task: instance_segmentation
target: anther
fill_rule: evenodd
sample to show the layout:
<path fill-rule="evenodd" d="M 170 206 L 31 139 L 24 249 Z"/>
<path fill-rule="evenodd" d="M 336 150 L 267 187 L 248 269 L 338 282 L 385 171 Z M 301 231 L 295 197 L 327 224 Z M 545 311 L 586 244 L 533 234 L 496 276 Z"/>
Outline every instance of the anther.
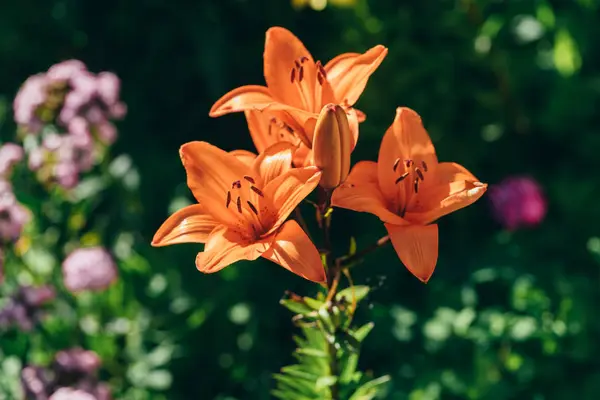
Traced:
<path fill-rule="evenodd" d="M 255 183 L 255 181 L 252 177 L 248 176 L 244 176 L 243 178 L 249 182 L 253 184 Z"/>
<path fill-rule="evenodd" d="M 323 77 L 320 73 L 317 73 L 317 78 L 319 85 L 323 85 L 324 78 Z"/>
<path fill-rule="evenodd" d="M 295 80 L 296 70 L 295 68 L 292 68 L 291 73 L 291 83 L 294 83 Z"/>
<path fill-rule="evenodd" d="M 240 189 L 241 187 L 241 182 L 239 180 L 232 182 L 232 189 L 237 189 L 235 188 Z"/>
<path fill-rule="evenodd" d="M 413 163 L 413 160 L 408 159 L 407 161 L 406 159 L 406 167 L 409 168 L 410 168 Z"/>
<path fill-rule="evenodd" d="M 287 130 L 290 134 L 293 134 L 294 132 L 294 130 L 288 125 L 284 123 L 283 126 L 283 128 Z"/>
<path fill-rule="evenodd" d="M 419 179 L 424 180 L 424 176 L 422 172 L 419 168 L 416 168 L 415 171 L 419 178 Z"/>
<path fill-rule="evenodd" d="M 300 59 L 300 62 L 303 63 L 307 61 L 308 61 L 308 57 L 304 56 L 303 55 Z"/>
<path fill-rule="evenodd" d="M 258 211 L 254 205 L 249 201 L 247 201 L 247 203 L 250 208 L 255 214 L 256 215 L 258 216 Z"/>
<path fill-rule="evenodd" d="M 242 213 L 241 201 L 240 197 L 238 197 L 236 202 L 237 208 L 239 213 Z"/>
<path fill-rule="evenodd" d="M 394 163 L 393 166 L 393 170 L 395 173 L 400 162 L 400 158 L 397 158 Z"/>
<path fill-rule="evenodd" d="M 230 204 L 231 200 L 231 193 L 229 190 L 227 193 L 226 206 L 226 208 L 228 208 Z"/>
<path fill-rule="evenodd" d="M 316 65 L 318 70 L 323 76 L 325 78 L 327 78 L 327 73 L 325 69 L 319 60 Z"/>
<path fill-rule="evenodd" d="M 294 62 L 296 66 L 296 68 L 300 68 L 301 66 L 300 62 L 297 60 L 294 61 Z"/>
<path fill-rule="evenodd" d="M 410 173 L 406 172 L 405 173 L 401 175 L 401 176 L 396 179 L 395 184 L 397 184 L 405 179 L 409 174 Z"/>
<path fill-rule="evenodd" d="M 304 74 L 304 72 L 302 71 L 304 71 L 302 66 L 300 66 L 299 71 L 298 82 L 302 82 Z"/>
<path fill-rule="evenodd" d="M 418 185 L 419 181 L 417 177 L 414 182 L 414 190 L 415 194 L 418 193 Z"/>
<path fill-rule="evenodd" d="M 254 186 L 252 186 L 249 188 L 261 197 L 264 197 L 264 195 L 262 191 L 256 187 Z"/>
<path fill-rule="evenodd" d="M 427 163 L 426 165 L 425 161 L 421 161 L 421 165 L 422 165 L 424 171 L 427 172 L 428 170 Z"/>

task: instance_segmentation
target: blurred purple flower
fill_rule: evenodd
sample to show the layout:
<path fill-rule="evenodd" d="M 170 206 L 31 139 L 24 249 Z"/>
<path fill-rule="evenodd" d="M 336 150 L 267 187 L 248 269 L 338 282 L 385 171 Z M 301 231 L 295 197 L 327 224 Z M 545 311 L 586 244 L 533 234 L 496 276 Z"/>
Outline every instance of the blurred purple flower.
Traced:
<path fill-rule="evenodd" d="M 534 226 L 542 222 L 547 212 L 547 200 L 540 185 L 532 178 L 525 176 L 514 176 L 505 179 L 498 184 L 491 186 L 489 190 L 489 196 L 495 218 L 507 229 L 511 230 L 515 230 L 521 227 Z"/>
<path fill-rule="evenodd" d="M 1 285 L 4 281 L 4 253 L 1 249 L 0 251 L 0 283 Z"/>
<path fill-rule="evenodd" d="M 91 394 L 81 390 L 77 390 L 72 388 L 64 387 L 59 389 L 51 395 L 49 400 L 97 400 L 97 398 Z"/>
<path fill-rule="evenodd" d="M 24 225 L 30 220 L 30 214 L 28 210 L 18 202 L 12 190 L 10 183 L 5 180 L 0 178 L 0 243 L 7 243 L 16 241 L 21 235 Z"/>
<path fill-rule="evenodd" d="M 6 328 L 14 325 L 18 326 L 21 331 L 31 331 L 40 317 L 41 307 L 55 297 L 55 291 L 49 286 L 41 286 L 37 287 L 27 286 L 23 286 L 14 294 L 10 298 L 4 308 L 0 310 L 0 327 Z"/>
<path fill-rule="evenodd" d="M 46 74 L 37 74 L 28 78 L 22 85 L 13 102 L 14 116 L 16 123 L 27 127 L 28 131 L 32 132 L 36 132 L 42 127 L 42 122 L 36 114 L 38 108 L 45 102 L 47 95 L 46 87 L 47 85 L 47 79 Z"/>
<path fill-rule="evenodd" d="M 84 63 L 78 60 L 71 59 L 61 62 L 50 67 L 47 73 L 47 78 L 50 80 L 55 82 L 60 81 L 68 81 L 78 74 L 86 72 L 86 67 Z"/>
<path fill-rule="evenodd" d="M 64 283 L 68 290 L 74 293 L 85 290 L 105 290 L 117 277 L 117 270 L 115 262 L 109 252 L 104 247 L 91 247 L 89 248 L 81 248 L 74 251 L 64 260 L 62 265 Z"/>
<path fill-rule="evenodd" d="M 13 143 L 4 143 L 0 148 L 0 176 L 6 176 L 12 169 L 14 165 L 22 160 L 24 155 L 23 147 Z"/>
<path fill-rule="evenodd" d="M 97 354 L 93 351 L 85 350 L 81 348 L 73 348 L 71 349 L 59 351 L 55 356 L 55 363 L 56 367 L 59 371 L 63 371 L 67 373 L 72 373 L 88 375 L 93 373 L 100 367 L 101 361 Z"/>
<path fill-rule="evenodd" d="M 51 381 L 48 376 L 48 372 L 44 368 L 33 366 L 26 366 L 21 372 L 21 382 L 26 399 L 39 400 L 48 400 L 48 394 L 51 389 Z"/>

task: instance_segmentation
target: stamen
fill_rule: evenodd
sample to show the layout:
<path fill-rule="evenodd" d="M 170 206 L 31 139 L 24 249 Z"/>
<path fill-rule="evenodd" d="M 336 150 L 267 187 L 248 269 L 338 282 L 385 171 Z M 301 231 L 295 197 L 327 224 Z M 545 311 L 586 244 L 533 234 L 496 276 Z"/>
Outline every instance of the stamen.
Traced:
<path fill-rule="evenodd" d="M 240 197 L 238 197 L 236 202 L 237 208 L 239 213 L 242 213 L 241 201 Z"/>
<path fill-rule="evenodd" d="M 296 70 L 295 68 L 292 68 L 291 73 L 291 83 L 294 83 L 295 80 Z"/>
<path fill-rule="evenodd" d="M 409 174 L 410 173 L 406 172 L 404 173 L 403 173 L 400 177 L 396 179 L 395 184 L 397 184 L 404 180 Z"/>
<path fill-rule="evenodd" d="M 232 182 L 232 189 L 237 189 L 235 188 L 240 189 L 241 187 L 241 182 L 239 180 Z"/>
<path fill-rule="evenodd" d="M 419 181 L 417 177 L 414 182 L 414 190 L 415 194 L 418 193 L 418 185 Z"/>
<path fill-rule="evenodd" d="M 428 170 L 427 163 L 426 165 L 425 161 L 421 161 L 421 165 L 422 165 L 424 171 L 427 172 Z"/>
<path fill-rule="evenodd" d="M 419 179 L 424 180 L 424 176 L 422 172 L 419 168 L 416 168 L 415 171 L 419 178 Z"/>
<path fill-rule="evenodd" d="M 258 212 L 255 206 L 249 201 L 247 201 L 247 203 L 250 208 L 255 214 L 256 215 L 258 216 Z"/>
<path fill-rule="evenodd" d="M 287 130 L 290 134 L 293 134 L 294 132 L 294 130 L 288 125 L 284 123 L 283 124 L 283 128 Z"/>
<path fill-rule="evenodd" d="M 227 193 L 226 206 L 226 208 L 228 208 L 230 204 L 231 200 L 231 194 L 229 190 Z"/>
<path fill-rule="evenodd" d="M 400 158 L 397 158 L 394 163 L 393 166 L 393 170 L 395 173 L 400 162 Z"/>
<path fill-rule="evenodd" d="M 324 79 L 322 75 L 319 73 L 317 73 L 317 79 L 320 86 L 324 85 L 323 84 Z"/>
<path fill-rule="evenodd" d="M 303 55 L 300 59 L 300 62 L 303 63 L 307 61 L 308 61 L 308 57 L 304 56 Z"/>
<path fill-rule="evenodd" d="M 406 159 L 406 167 L 409 168 L 410 168 L 413 163 L 413 160 L 408 159 L 407 161 Z"/>
<path fill-rule="evenodd" d="M 296 68 L 301 68 L 301 65 L 299 61 L 297 60 L 294 61 L 294 62 L 296 66 Z"/>
<path fill-rule="evenodd" d="M 318 62 L 317 60 L 316 66 L 318 70 L 323 76 L 323 78 L 327 79 L 327 73 L 325 69 L 319 60 Z"/>
<path fill-rule="evenodd" d="M 248 176 L 244 176 L 244 179 L 253 184 L 255 183 L 255 181 L 252 177 Z"/>
<path fill-rule="evenodd" d="M 298 82 L 302 82 L 304 74 L 304 71 L 302 66 L 300 66 L 299 71 Z"/>
<path fill-rule="evenodd" d="M 254 186 L 252 186 L 249 188 L 261 197 L 264 197 L 264 195 L 262 191 L 256 187 Z"/>

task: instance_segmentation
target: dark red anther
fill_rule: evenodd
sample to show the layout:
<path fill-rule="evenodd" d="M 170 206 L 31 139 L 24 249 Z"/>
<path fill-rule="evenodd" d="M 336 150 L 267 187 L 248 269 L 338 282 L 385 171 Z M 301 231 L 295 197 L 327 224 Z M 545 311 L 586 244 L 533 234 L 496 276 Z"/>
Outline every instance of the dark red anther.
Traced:
<path fill-rule="evenodd" d="M 393 166 L 393 171 L 396 172 L 398 166 L 401 160 L 399 159 L 401 158 L 397 158 L 394 163 Z"/>
<path fill-rule="evenodd" d="M 406 159 L 406 167 L 409 168 L 410 168 L 413 163 L 413 160 L 408 159 L 407 161 Z"/>
<path fill-rule="evenodd" d="M 226 208 L 228 208 L 230 204 L 231 200 L 231 194 L 229 190 L 227 193 L 226 206 Z"/>
<path fill-rule="evenodd" d="M 291 83 L 294 83 L 295 80 L 296 70 L 295 68 L 292 68 L 291 73 Z"/>
<path fill-rule="evenodd" d="M 321 85 L 322 87 L 324 79 L 322 75 L 318 72 L 317 74 L 317 78 L 319 85 Z"/>
<path fill-rule="evenodd" d="M 424 180 L 424 176 L 422 172 L 419 168 L 416 168 L 415 171 L 419 178 L 419 179 Z"/>
<path fill-rule="evenodd" d="M 417 177 L 414 182 L 414 190 L 415 194 L 418 193 L 418 183 L 419 181 Z"/>
<path fill-rule="evenodd" d="M 232 182 L 232 189 L 240 189 L 241 187 L 241 182 L 239 180 Z"/>
<path fill-rule="evenodd" d="M 303 63 L 307 61 L 308 61 L 308 57 L 304 56 L 303 55 L 300 59 L 300 62 Z"/>
<path fill-rule="evenodd" d="M 238 197 L 236 202 L 237 208 L 239 213 L 242 213 L 241 201 L 240 197 Z"/>
<path fill-rule="evenodd" d="M 255 183 L 255 181 L 252 177 L 248 176 L 244 176 L 243 178 L 247 181 L 253 184 Z"/>
<path fill-rule="evenodd" d="M 300 62 L 297 60 L 294 61 L 296 68 L 300 68 L 301 66 Z"/>
<path fill-rule="evenodd" d="M 406 172 L 401 175 L 401 176 L 396 179 L 395 184 L 397 184 L 404 180 L 409 174 L 410 173 Z"/>
<path fill-rule="evenodd" d="M 256 187 L 254 186 L 252 186 L 249 188 L 261 197 L 264 197 L 264 195 L 262 191 Z"/>
<path fill-rule="evenodd" d="M 299 69 L 299 71 L 298 82 L 302 82 L 304 75 L 304 70 L 302 66 Z"/>
<path fill-rule="evenodd" d="M 428 170 L 427 163 L 426 165 L 425 161 L 421 161 L 421 165 L 422 165 L 424 171 L 427 172 Z"/>
<path fill-rule="evenodd" d="M 254 205 L 249 201 L 247 201 L 247 203 L 250 208 L 255 214 L 256 215 L 258 216 L 258 211 Z"/>

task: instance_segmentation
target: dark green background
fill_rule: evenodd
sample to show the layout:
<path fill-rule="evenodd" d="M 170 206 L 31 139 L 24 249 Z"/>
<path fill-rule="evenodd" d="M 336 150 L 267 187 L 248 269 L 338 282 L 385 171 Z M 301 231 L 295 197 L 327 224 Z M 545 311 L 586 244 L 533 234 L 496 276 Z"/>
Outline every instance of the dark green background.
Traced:
<path fill-rule="evenodd" d="M 486 195 L 472 206 L 440 220 L 440 258 L 432 281 L 425 286 L 407 272 L 389 246 L 372 255 L 354 273 L 355 282 L 374 285 L 367 308 L 358 313 L 362 321 L 372 317 L 377 325 L 363 349 L 361 367 L 394 377 L 385 399 L 483 398 L 592 399 L 600 395 L 599 249 L 600 141 L 600 18 L 598 1 L 513 1 L 359 0 L 348 8 L 330 4 L 324 11 L 296 10 L 286 0 L 154 1 L 21 1 L 0 4 L 0 93 L 9 103 L 25 78 L 67 58 L 79 58 L 93 71 L 112 70 L 122 79 L 122 98 L 130 107 L 113 154 L 130 153 L 141 174 L 140 200 L 144 210 L 136 226 L 140 252 L 149 258 L 150 272 L 126 280 L 146 308 L 152 310 L 153 328 L 177 345 L 168 366 L 175 379 L 165 395 L 169 399 L 267 399 L 273 384 L 269 374 L 291 361 L 293 329 L 289 313 L 277 304 L 285 290 L 314 295 L 315 287 L 271 263 L 240 263 L 212 276 L 197 273 L 193 260 L 200 246 L 187 245 L 150 250 L 146 244 L 168 213 L 168 205 L 175 196 L 189 196 L 177 152 L 181 143 L 202 139 L 226 149 L 253 149 L 242 114 L 210 119 L 207 111 L 222 94 L 243 84 L 263 84 L 262 57 L 265 30 L 277 24 L 294 31 L 316 58 L 325 61 L 342 52 L 361 52 L 378 43 L 389 47 L 389 53 L 356 106 L 367 114 L 353 160 L 376 159 L 379 143 L 398 106 L 408 106 L 420 112 L 441 160 L 462 163 L 482 181 L 493 184 L 512 174 L 529 174 L 542 184 L 549 200 L 549 215 L 539 227 L 508 233 L 492 220 Z M 343 253 L 353 233 L 362 248 L 386 232 L 376 217 L 336 210 L 333 216 L 335 245 Z M 519 22 L 526 16 L 538 22 L 539 36 L 527 42 L 519 36 Z M 145 289 L 154 273 L 165 275 L 169 288 L 159 296 L 147 296 Z M 251 312 L 248 322 L 237 324 L 231 321 L 231 308 L 240 303 Z M 185 312 L 173 312 L 173 300 L 190 300 Z M 3 137 L 10 138 L 15 127 L 8 122 L 2 126 Z"/>

